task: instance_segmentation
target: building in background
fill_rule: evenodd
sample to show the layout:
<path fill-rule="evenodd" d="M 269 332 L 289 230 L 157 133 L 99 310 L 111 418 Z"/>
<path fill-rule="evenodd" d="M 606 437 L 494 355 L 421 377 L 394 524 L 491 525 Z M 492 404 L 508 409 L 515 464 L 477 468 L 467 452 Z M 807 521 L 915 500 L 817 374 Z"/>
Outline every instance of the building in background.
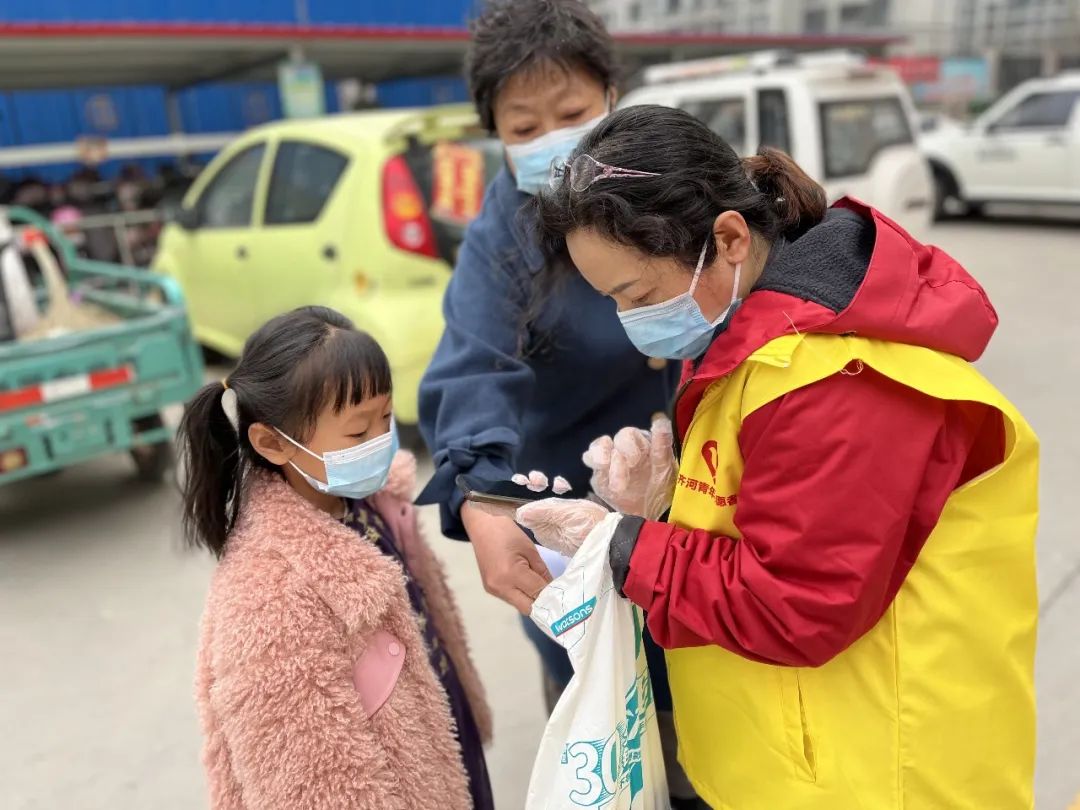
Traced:
<path fill-rule="evenodd" d="M 964 55 L 987 55 L 997 71 L 996 84 L 1006 90 L 1029 78 L 1053 75 L 1065 69 L 1080 69 L 1080 0 L 962 0 L 957 23 L 957 52 Z"/>
<path fill-rule="evenodd" d="M 947 76 L 951 58 L 965 58 L 960 72 L 981 84 L 976 74 L 985 72 L 988 92 L 998 94 L 1033 76 L 1052 75 L 1064 69 L 1080 68 L 1080 0 L 588 0 L 613 30 L 631 32 L 686 31 L 740 34 L 867 35 L 891 34 L 906 40 L 891 49 L 897 58 L 930 57 L 942 60 L 934 72 Z M 973 67 L 978 59 L 985 60 L 985 68 Z M 909 69 L 919 72 L 914 62 Z"/>

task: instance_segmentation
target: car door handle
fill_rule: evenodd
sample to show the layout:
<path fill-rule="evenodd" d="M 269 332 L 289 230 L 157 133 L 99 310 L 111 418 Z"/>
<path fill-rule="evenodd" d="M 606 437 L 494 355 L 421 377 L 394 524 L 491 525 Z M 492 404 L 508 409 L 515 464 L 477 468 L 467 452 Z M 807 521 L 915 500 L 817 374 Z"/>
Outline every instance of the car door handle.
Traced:
<path fill-rule="evenodd" d="M 323 247 L 322 254 L 323 258 L 327 260 L 333 260 L 337 258 L 337 248 L 333 245 L 329 244 Z"/>
<path fill-rule="evenodd" d="M 246 247 L 241 245 L 236 248 L 236 257 L 241 260 L 245 260 L 248 255 Z"/>
<path fill-rule="evenodd" d="M 1066 137 L 1062 134 L 1051 134 L 1046 137 L 1046 142 L 1048 145 L 1059 146 L 1064 146 L 1066 143 Z"/>

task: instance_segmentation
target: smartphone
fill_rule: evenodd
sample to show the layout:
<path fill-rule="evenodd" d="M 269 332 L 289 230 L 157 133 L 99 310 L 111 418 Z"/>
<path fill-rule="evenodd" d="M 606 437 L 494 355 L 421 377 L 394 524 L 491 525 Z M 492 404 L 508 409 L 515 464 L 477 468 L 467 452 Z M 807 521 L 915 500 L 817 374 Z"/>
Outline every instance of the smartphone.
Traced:
<path fill-rule="evenodd" d="M 508 479 L 498 480 L 484 479 L 466 474 L 459 474 L 455 481 L 467 501 L 516 508 L 534 501 L 557 497 L 572 499 L 582 496 L 572 491 L 558 496 L 549 488 L 538 493 Z"/>

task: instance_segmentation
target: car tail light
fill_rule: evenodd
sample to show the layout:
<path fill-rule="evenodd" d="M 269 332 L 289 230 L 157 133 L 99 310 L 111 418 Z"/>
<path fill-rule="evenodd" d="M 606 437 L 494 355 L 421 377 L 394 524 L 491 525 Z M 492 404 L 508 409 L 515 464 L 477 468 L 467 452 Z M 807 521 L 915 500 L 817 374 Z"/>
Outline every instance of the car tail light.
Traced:
<path fill-rule="evenodd" d="M 27 466 L 28 458 L 26 451 L 22 448 L 5 450 L 0 451 L 0 474 L 4 474 L 15 471 Z"/>
<path fill-rule="evenodd" d="M 383 214 L 387 237 L 394 246 L 405 251 L 434 258 L 438 257 L 436 242 L 424 200 L 408 166 L 403 157 L 397 155 L 386 162 L 383 173 Z"/>

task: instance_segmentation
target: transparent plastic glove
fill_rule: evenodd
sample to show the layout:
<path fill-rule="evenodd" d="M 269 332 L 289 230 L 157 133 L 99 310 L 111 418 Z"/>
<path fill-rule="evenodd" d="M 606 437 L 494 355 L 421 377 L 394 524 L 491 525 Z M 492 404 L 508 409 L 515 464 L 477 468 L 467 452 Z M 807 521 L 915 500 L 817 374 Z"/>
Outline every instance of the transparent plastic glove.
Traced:
<path fill-rule="evenodd" d="M 672 426 L 666 416 L 655 420 L 650 431 L 629 427 L 621 429 L 613 438 L 606 436 L 595 439 L 583 456 L 583 461 L 593 472 L 590 485 L 602 499 L 620 512 L 656 520 L 670 507 L 678 467 L 674 458 Z"/>
<path fill-rule="evenodd" d="M 575 500 L 555 498 L 549 498 L 521 506 L 517 511 L 516 519 L 519 524 L 531 530 L 540 544 L 565 556 L 573 556 L 588 535 L 610 512 L 601 505 L 586 499 Z"/>

